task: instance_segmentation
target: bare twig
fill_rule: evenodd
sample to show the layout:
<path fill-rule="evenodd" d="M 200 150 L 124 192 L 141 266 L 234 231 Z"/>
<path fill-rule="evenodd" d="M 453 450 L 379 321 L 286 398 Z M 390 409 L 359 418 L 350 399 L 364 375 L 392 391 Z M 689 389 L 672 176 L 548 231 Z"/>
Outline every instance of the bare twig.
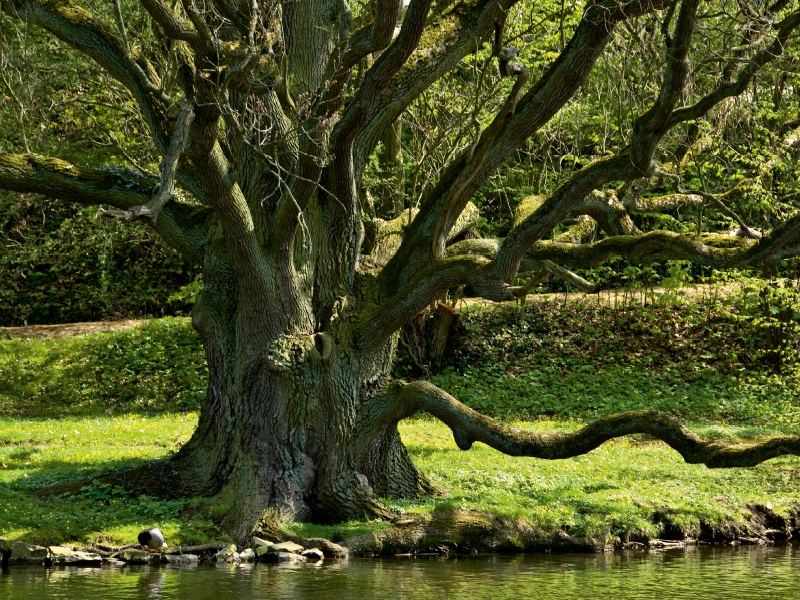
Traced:
<path fill-rule="evenodd" d="M 190 127 L 194 117 L 194 111 L 189 101 L 184 98 L 178 101 L 178 114 L 171 143 L 160 165 L 161 180 L 156 192 L 151 201 L 144 205 L 132 207 L 126 211 L 100 209 L 99 216 L 126 221 L 131 221 L 142 218 L 150 218 L 154 224 L 164 205 L 172 199 L 174 194 L 175 176 L 179 159 L 188 138 Z"/>

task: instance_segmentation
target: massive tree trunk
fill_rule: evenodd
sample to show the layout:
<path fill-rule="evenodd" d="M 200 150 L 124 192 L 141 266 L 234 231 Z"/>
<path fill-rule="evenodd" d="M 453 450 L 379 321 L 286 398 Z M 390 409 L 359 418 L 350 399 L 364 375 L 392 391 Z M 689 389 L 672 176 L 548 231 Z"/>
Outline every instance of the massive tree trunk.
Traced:
<path fill-rule="evenodd" d="M 786 2 L 774 3 L 763 19 L 738 2 L 747 25 L 744 44 L 727 60 L 697 61 L 701 64 L 724 62 L 722 77 L 695 77 L 694 104 L 684 104 L 700 0 L 590 0 L 563 51 L 529 87 L 530 72 L 502 42 L 516 0 L 411 1 L 404 14 L 402 0 L 375 0 L 357 22 L 343 0 L 295 0 L 288 2 L 216 0 L 201 10 L 191 1 L 140 0 L 155 37 L 140 48 L 129 39 L 120 14 L 116 31 L 70 0 L 0 0 L 6 14 L 43 28 L 91 59 L 124 87 L 136 103 L 162 161 L 159 178 L 119 168 L 83 168 L 58 159 L 30 154 L 0 153 L 0 188 L 82 203 L 112 205 L 103 215 L 126 220 L 145 219 L 163 239 L 203 268 L 204 286 L 193 312 L 193 323 L 203 340 L 211 377 L 195 435 L 175 456 L 124 475 L 132 486 L 160 487 L 168 495 L 212 497 L 226 529 L 242 540 L 264 519 L 333 521 L 389 514 L 377 499 L 436 493 L 435 487 L 415 469 L 398 435 L 397 422 L 423 410 L 447 423 L 462 451 L 478 440 L 510 455 L 557 459 L 584 453 L 617 436 L 643 432 L 664 440 L 690 461 L 717 467 L 746 466 L 786 453 L 800 454 L 800 437 L 776 438 L 746 447 L 703 442 L 669 416 L 644 410 L 602 419 L 573 434 L 534 435 L 487 419 L 429 383 L 392 381 L 390 373 L 398 331 L 449 289 L 466 286 L 483 298 L 505 302 L 527 293 L 531 285 L 511 286 L 520 272 L 553 274 L 592 288 L 564 266 L 587 266 L 621 254 L 635 261 L 689 259 L 720 268 L 773 262 L 800 253 L 800 214 L 758 239 L 638 231 L 627 212 L 652 210 L 653 202 L 622 198 L 603 188 L 657 175 L 654 157 L 663 137 L 678 125 L 705 117 L 718 103 L 744 93 L 761 67 L 779 58 L 800 23 L 800 12 Z M 565 106 L 581 87 L 620 23 L 660 11 L 664 60 L 659 91 L 628 133 L 629 143 L 613 155 L 598 157 L 530 206 L 505 239 L 456 241 L 477 219 L 477 208 L 468 202 L 488 177 Z M 509 83 L 507 96 L 487 123 L 477 123 L 474 141 L 453 157 L 421 202 L 390 221 L 375 219 L 366 245 L 359 190 L 368 154 L 411 102 L 485 44 Z M 714 194 L 681 189 L 656 205 L 707 202 L 751 229 Z M 547 239 L 560 222 L 577 218 L 577 224 L 551 242 Z M 728 19 L 710 8 L 703 19 Z M 608 237 L 594 242 L 598 223 Z M 192 202 L 176 198 L 176 185 Z"/>
<path fill-rule="evenodd" d="M 225 514 L 224 527 L 240 538 L 246 537 L 258 522 L 267 519 L 330 522 L 389 515 L 374 496 L 416 497 L 436 490 L 415 468 L 398 437 L 397 422 L 412 413 L 398 408 L 399 388 L 388 379 L 395 342 L 389 339 L 377 351 L 366 354 L 354 345 L 353 326 L 358 308 L 333 315 L 328 331 L 313 333 L 289 332 L 275 337 L 247 327 L 241 306 L 253 300 L 241 297 L 232 277 L 206 280 L 194 311 L 193 325 L 201 335 L 208 360 L 210 376 L 206 399 L 197 429 L 189 442 L 168 462 L 143 468 L 133 478 L 140 485 L 158 480 L 164 494 L 215 496 L 215 502 Z"/>

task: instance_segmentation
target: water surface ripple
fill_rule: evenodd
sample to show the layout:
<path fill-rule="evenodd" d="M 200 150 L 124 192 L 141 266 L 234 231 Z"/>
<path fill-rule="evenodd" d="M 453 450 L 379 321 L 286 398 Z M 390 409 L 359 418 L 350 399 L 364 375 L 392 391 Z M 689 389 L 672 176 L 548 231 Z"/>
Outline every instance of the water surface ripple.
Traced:
<path fill-rule="evenodd" d="M 504 555 L 436 558 L 352 559 L 345 561 L 327 561 L 321 566 L 223 565 L 197 568 L 153 567 L 55 568 L 23 567 L 4 569 L 0 575 L 0 598 L 7 600 L 34 598 L 119 600 L 190 598 L 194 600 L 328 598 L 352 598 L 358 600 L 393 598 L 414 599 L 537 598 L 541 599 L 632 598 L 698 598 L 723 597 L 755 599 L 800 598 L 800 547 L 790 545 L 775 547 L 690 547 L 679 550 L 593 554 L 550 554 Z"/>

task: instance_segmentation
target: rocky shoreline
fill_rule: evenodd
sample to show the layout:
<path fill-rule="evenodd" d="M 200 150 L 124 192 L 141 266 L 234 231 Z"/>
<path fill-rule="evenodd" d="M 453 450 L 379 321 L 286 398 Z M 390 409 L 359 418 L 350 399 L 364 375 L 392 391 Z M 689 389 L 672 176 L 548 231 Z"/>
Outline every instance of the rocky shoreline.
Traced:
<path fill-rule="evenodd" d="M 195 566 L 199 564 L 260 562 L 275 564 L 279 563 L 296 564 L 301 563 L 320 564 L 326 554 L 318 548 L 306 549 L 302 546 L 290 541 L 278 543 L 253 536 L 250 547 L 244 548 L 235 544 L 208 544 L 189 546 L 178 546 L 156 553 L 145 551 L 140 546 L 110 547 L 44 546 L 18 541 L 12 543 L 0 538 L 0 550 L 3 567 L 24 566 L 68 566 L 99 567 L 103 565 L 121 566 L 132 565 L 160 565 Z M 346 557 L 346 549 L 336 555 Z"/>
<path fill-rule="evenodd" d="M 249 548 L 230 543 L 215 543 L 187 546 L 175 546 L 154 554 L 135 546 L 114 547 L 100 544 L 88 547 L 68 546 L 41 546 L 21 541 L 0 540 L 3 567 L 21 565 L 60 566 L 87 566 L 149 564 L 189 566 L 220 563 L 320 564 L 325 558 L 410 556 L 493 553 L 548 552 L 586 552 L 652 550 L 667 550 L 693 545 L 760 545 L 800 541 L 800 504 L 786 517 L 774 513 L 770 507 L 750 506 L 751 515 L 747 523 L 724 523 L 713 526 L 701 525 L 697 530 L 685 531 L 670 523 L 666 517 L 661 517 L 662 533 L 659 539 L 629 537 L 625 540 L 610 536 L 584 538 L 573 536 L 563 531 L 549 532 L 538 529 L 523 521 L 505 519 L 489 514 L 464 511 L 440 511 L 430 515 L 408 514 L 395 519 L 383 530 L 354 537 L 338 544 L 326 539 L 294 536 L 276 526 L 266 527 L 251 538 Z"/>

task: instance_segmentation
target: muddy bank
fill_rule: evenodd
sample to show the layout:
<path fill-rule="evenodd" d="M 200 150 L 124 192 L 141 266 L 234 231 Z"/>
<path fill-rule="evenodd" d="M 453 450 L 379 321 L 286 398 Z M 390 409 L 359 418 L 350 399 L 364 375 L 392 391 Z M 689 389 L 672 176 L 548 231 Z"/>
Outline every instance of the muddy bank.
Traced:
<path fill-rule="evenodd" d="M 472 512 L 452 511 L 435 512 L 431 516 L 408 514 L 398 518 L 386 529 L 352 538 L 342 543 L 352 556 L 382 556 L 411 553 L 423 553 L 546 552 L 594 552 L 612 549 L 666 548 L 689 544 L 766 544 L 800 539 L 800 505 L 796 505 L 788 518 L 777 514 L 769 508 L 760 506 L 749 506 L 750 514 L 745 522 L 738 523 L 730 522 L 713 525 L 703 523 L 697 529 L 683 530 L 672 523 L 666 517 L 655 514 L 655 521 L 661 525 L 662 532 L 657 540 L 631 534 L 625 539 L 610 535 L 586 538 L 574 536 L 565 531 L 547 531 L 534 527 L 522 520 L 508 520 L 491 515 Z"/>

